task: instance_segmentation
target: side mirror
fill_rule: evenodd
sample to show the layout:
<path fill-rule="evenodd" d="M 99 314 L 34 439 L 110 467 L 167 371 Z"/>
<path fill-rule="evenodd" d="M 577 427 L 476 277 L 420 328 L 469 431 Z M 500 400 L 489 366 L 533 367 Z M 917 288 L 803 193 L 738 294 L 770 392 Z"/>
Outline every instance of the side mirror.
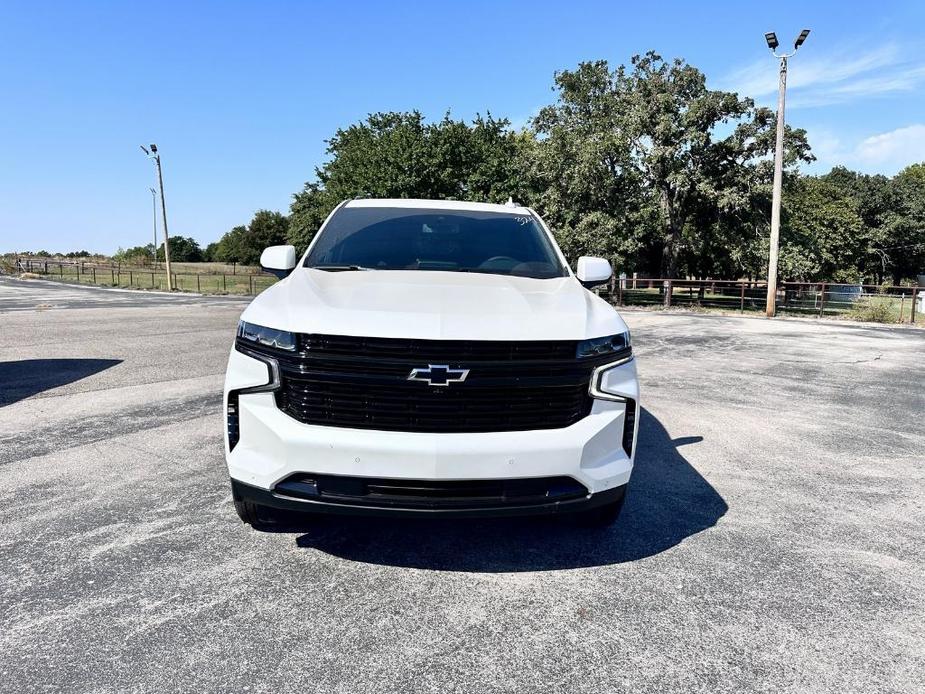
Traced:
<path fill-rule="evenodd" d="M 275 275 L 280 279 L 287 277 L 295 267 L 296 263 L 296 251 L 294 246 L 290 245 L 282 245 L 267 247 L 261 254 L 260 263 L 262 269 Z"/>
<path fill-rule="evenodd" d="M 578 259 L 576 275 L 578 279 L 587 289 L 608 282 L 613 272 L 610 263 L 605 259 L 597 257 L 582 256 Z"/>

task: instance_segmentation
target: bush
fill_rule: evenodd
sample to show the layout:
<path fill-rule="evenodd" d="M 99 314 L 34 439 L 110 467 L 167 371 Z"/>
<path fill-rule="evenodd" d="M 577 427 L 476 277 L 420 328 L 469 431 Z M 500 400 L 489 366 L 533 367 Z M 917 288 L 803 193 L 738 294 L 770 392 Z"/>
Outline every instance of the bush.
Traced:
<path fill-rule="evenodd" d="M 847 313 L 848 317 L 854 320 L 868 322 L 891 323 L 896 322 L 897 318 L 895 312 L 894 301 L 891 297 L 875 296 L 871 296 L 857 299 Z"/>

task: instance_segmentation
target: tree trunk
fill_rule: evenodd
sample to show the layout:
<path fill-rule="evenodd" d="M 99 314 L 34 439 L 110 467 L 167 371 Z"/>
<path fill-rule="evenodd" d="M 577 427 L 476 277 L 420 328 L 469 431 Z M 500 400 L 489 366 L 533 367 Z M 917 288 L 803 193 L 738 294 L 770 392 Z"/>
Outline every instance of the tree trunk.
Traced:
<path fill-rule="evenodd" d="M 668 191 L 662 190 L 660 197 L 660 205 L 663 223 L 663 237 L 664 241 L 661 268 L 661 278 L 666 279 L 674 279 L 677 273 L 678 255 L 678 244 L 680 237 L 681 225 L 678 219 Z M 669 305 L 669 297 L 665 295 L 665 304 Z"/>

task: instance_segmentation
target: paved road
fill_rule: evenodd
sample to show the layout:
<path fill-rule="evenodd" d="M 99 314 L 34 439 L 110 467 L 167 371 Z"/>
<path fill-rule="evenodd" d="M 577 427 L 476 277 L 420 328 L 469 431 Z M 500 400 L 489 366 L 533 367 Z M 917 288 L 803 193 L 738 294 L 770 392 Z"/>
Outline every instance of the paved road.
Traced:
<path fill-rule="evenodd" d="M 243 306 L 250 301 L 251 297 L 221 296 L 204 296 L 180 293 L 173 294 L 116 288 L 103 288 L 46 280 L 32 280 L 26 281 L 0 276 L 0 313 L 38 310 L 87 308 L 165 306 L 215 304 Z"/>
<path fill-rule="evenodd" d="M 300 532 L 262 533 L 239 524 L 231 508 L 221 449 L 220 385 L 240 303 L 181 297 L 114 304 L 111 293 L 70 289 L 82 310 L 34 309 L 3 313 L 0 348 L 0 676 L 5 691 L 116 692 L 718 692 L 920 692 L 925 690 L 925 427 L 925 332 L 826 323 L 629 312 L 645 396 L 639 459 L 624 515 L 614 529 L 592 533 L 549 521 L 443 523 L 326 521 Z M 60 288 L 9 283 L 0 284 L 0 304 L 61 302 Z"/>

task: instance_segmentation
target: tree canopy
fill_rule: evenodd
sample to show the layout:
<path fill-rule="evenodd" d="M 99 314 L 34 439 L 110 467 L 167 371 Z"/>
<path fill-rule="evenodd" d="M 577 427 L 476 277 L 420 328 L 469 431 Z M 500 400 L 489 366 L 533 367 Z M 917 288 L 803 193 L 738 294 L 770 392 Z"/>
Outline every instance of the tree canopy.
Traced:
<path fill-rule="evenodd" d="M 419 111 L 406 113 L 376 113 L 359 123 L 337 131 L 328 143 L 329 160 L 315 171 L 316 180 L 306 183 L 302 191 L 295 194 L 291 209 L 289 241 L 302 248 L 306 247 L 330 211 L 342 200 L 357 197 L 457 199 L 502 202 L 510 196 L 526 196 L 527 153 L 534 143 L 532 135 L 511 131 L 508 120 L 479 116 L 470 124 L 447 116 L 435 123 L 427 123 Z"/>
<path fill-rule="evenodd" d="M 234 227 L 215 244 L 211 244 L 207 249 L 210 260 L 222 262 L 235 262 L 248 265 L 257 265 L 263 250 L 268 246 L 285 244 L 289 227 L 289 219 L 281 213 L 267 210 L 258 210 L 248 225 Z"/>
<path fill-rule="evenodd" d="M 651 51 L 613 69 L 606 61 L 591 61 L 554 74 L 555 102 L 541 109 L 526 127 L 518 129 L 488 113 L 467 122 L 447 115 L 429 122 L 420 111 L 374 113 L 361 121 L 338 129 L 327 143 L 327 159 L 293 197 L 289 217 L 261 209 L 247 226 L 237 226 L 205 250 L 209 259 L 256 264 L 263 247 L 289 241 L 303 251 L 331 211 L 343 200 L 358 197 L 427 198 L 503 202 L 509 197 L 536 208 L 549 223 L 569 260 L 593 254 L 611 259 L 619 272 L 668 277 L 759 278 L 766 276 L 776 122 L 774 111 L 756 106 L 749 96 L 708 88 L 705 74 L 682 60 L 666 60 Z M 925 163 L 912 165 L 892 178 L 857 173 L 840 166 L 821 176 L 805 176 L 798 167 L 814 159 L 804 130 L 788 127 L 785 133 L 784 180 L 780 259 L 781 277 L 799 280 L 901 282 L 925 271 Z"/>

